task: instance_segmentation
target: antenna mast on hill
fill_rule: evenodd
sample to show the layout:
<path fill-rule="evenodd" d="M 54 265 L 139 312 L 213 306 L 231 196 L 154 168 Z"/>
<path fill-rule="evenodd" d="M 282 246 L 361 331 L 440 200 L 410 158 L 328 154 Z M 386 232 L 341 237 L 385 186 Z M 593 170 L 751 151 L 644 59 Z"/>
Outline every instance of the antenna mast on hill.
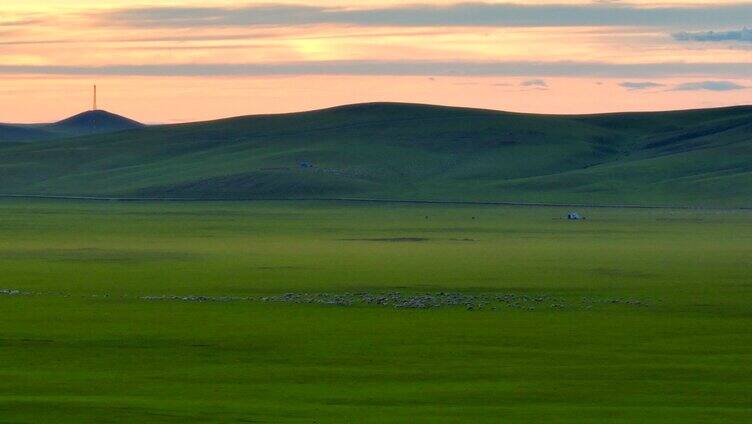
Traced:
<path fill-rule="evenodd" d="M 96 83 L 93 88 L 93 110 L 96 111 L 97 109 L 97 88 Z"/>

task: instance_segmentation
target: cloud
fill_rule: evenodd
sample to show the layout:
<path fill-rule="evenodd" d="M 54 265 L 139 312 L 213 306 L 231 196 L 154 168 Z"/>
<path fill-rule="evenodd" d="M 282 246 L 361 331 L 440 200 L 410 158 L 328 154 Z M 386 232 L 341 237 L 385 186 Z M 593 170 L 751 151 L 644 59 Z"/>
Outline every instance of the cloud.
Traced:
<path fill-rule="evenodd" d="M 712 91 L 729 91 L 746 89 L 747 87 L 728 81 L 704 81 L 700 82 L 693 82 L 680 84 L 674 87 L 671 91 L 699 91 L 703 90 Z"/>
<path fill-rule="evenodd" d="M 618 85 L 631 91 L 636 91 L 649 89 L 654 88 L 663 87 L 664 84 L 646 81 L 647 82 L 623 82 Z"/>
<path fill-rule="evenodd" d="M 235 8 L 209 7 L 153 7 L 126 9 L 107 13 L 103 16 L 112 23 L 130 26 L 163 27 L 240 26 L 299 25 L 318 23 L 326 23 L 332 18 L 327 18 L 330 9 L 319 7 L 299 5 L 255 5 Z"/>
<path fill-rule="evenodd" d="M 43 23 L 44 22 L 40 19 L 27 18 L 29 19 L 14 20 L 6 21 L 0 21 L 0 27 L 22 27 L 37 24 Z"/>
<path fill-rule="evenodd" d="M 648 26 L 698 28 L 711 28 L 721 26 L 742 26 L 752 21 L 752 3 L 688 6 L 647 7 L 622 3 L 608 2 L 585 4 L 548 4 L 528 5 L 509 3 L 490 3 L 474 2 L 442 6 L 422 4 L 364 9 L 341 8 L 298 5 L 250 5 L 239 7 L 147 7 L 123 9 L 98 16 L 112 25 L 144 27 L 214 27 L 288 26 L 318 24 L 339 24 L 369 26 L 401 26 L 424 27 L 428 26 L 515 27 L 615 26 Z"/>
<path fill-rule="evenodd" d="M 678 41 L 709 42 L 722 42 L 727 41 L 752 42 L 752 30 L 745 28 L 741 30 L 727 31 L 722 31 L 718 32 L 714 31 L 690 32 L 681 32 L 672 34 L 673 38 Z"/>
<path fill-rule="evenodd" d="M 545 80 L 539 79 L 530 79 L 532 80 L 527 80 L 520 83 L 520 86 L 526 87 L 530 87 L 547 88 L 548 86 L 547 82 Z"/>
<path fill-rule="evenodd" d="M 532 78 L 555 77 L 656 78 L 682 76 L 708 76 L 734 78 L 752 78 L 752 64 L 748 62 L 702 63 L 668 62 L 664 63 L 620 64 L 600 62 L 554 62 L 512 61 L 508 62 L 418 61 L 367 61 L 321 61 L 241 64 L 216 63 L 212 64 L 184 64 L 80 66 L 8 65 L 0 65 L 0 74 L 135 76 L 256 76 L 279 75 L 351 75 L 374 76 L 420 76 L 437 77 L 441 76 L 464 77 L 495 76 Z"/>

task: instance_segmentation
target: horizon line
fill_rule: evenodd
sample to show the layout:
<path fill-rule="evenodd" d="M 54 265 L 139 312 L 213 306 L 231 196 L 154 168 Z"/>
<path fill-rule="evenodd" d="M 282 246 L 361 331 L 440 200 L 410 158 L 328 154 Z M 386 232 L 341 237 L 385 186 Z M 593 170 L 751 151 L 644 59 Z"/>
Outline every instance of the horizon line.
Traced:
<path fill-rule="evenodd" d="M 234 115 L 216 118 L 173 122 L 154 122 L 148 123 L 136 120 L 136 122 L 150 127 L 205 123 L 244 118 L 291 115 L 307 113 L 312 113 L 358 106 L 379 105 L 392 105 L 415 106 L 434 107 L 452 109 L 463 109 L 468 110 L 533 116 L 566 117 L 579 117 L 632 114 L 669 113 L 678 112 L 705 111 L 752 107 L 752 103 L 747 103 L 699 108 L 693 107 L 673 109 L 627 110 L 616 111 L 587 113 L 548 113 L 522 112 L 511 110 L 489 108 L 432 103 L 389 101 L 369 101 L 365 102 L 347 103 L 330 106 L 284 112 L 262 113 Z M 103 112 L 125 118 L 135 120 L 125 115 L 110 111 L 104 108 L 93 110 L 89 109 L 51 122 L 8 122 L 0 121 L 0 125 L 17 126 L 38 126 L 51 125 L 76 116 L 91 113 Z"/>

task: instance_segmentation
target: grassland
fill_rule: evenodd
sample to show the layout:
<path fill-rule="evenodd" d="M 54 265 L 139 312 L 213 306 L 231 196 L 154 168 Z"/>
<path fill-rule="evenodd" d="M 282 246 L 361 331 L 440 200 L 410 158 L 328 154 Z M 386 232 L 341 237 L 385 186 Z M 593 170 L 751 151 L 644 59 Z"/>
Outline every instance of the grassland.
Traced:
<path fill-rule="evenodd" d="M 640 210 L 606 209 L 583 210 L 586 222 L 563 221 L 563 209 L 428 205 L 386 205 L 307 202 L 193 203 L 103 203 L 3 201 L 0 205 L 0 288 L 19 290 L 23 295 L 0 294 L 0 422 L 386 422 L 735 423 L 752 421 L 752 284 L 749 279 L 752 248 L 752 214 L 740 211 Z M 233 301 L 229 302 L 145 301 L 143 295 L 264 296 L 285 293 L 360 292 L 501 293 L 558 298 L 565 307 L 500 307 L 469 311 L 460 306 L 422 310 L 374 306 L 340 306 Z M 642 305 L 605 302 L 584 306 L 582 299 L 639 299 Z"/>
<path fill-rule="evenodd" d="M 421 105 L 380 103 L 349 106 L 295 114 L 240 117 L 210 122 L 159 126 L 78 137 L 23 143 L 0 143 L 0 194 L 85 195 L 154 198 L 208 199 L 361 198 L 609 204 L 678 205 L 712 207 L 752 207 L 752 106 L 689 111 L 575 116 L 536 115 Z M 9 140 L 23 136 L 9 131 Z"/>

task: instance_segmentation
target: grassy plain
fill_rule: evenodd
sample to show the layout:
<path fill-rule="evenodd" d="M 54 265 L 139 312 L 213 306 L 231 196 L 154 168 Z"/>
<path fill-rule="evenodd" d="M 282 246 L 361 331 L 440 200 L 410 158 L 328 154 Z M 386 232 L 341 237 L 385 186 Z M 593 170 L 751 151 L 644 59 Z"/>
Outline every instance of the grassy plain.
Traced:
<path fill-rule="evenodd" d="M 475 206 L 362 204 L 311 202 L 186 203 L 104 203 L 5 201 L 0 202 L 0 287 L 34 294 L 0 298 L 0 422 L 465 422 L 643 423 L 648 422 L 738 423 L 752 420 L 752 213 L 740 211 L 585 209 L 586 222 L 563 221 L 564 209 Z M 462 308 L 417 310 L 372 306 L 334 306 L 232 302 L 143 301 L 145 295 L 257 296 L 290 292 L 348 292 L 465 292 L 545 295 L 563 299 L 564 308 L 466 310 Z M 603 303 L 586 309 L 580 299 L 640 299 L 646 306 Z"/>

